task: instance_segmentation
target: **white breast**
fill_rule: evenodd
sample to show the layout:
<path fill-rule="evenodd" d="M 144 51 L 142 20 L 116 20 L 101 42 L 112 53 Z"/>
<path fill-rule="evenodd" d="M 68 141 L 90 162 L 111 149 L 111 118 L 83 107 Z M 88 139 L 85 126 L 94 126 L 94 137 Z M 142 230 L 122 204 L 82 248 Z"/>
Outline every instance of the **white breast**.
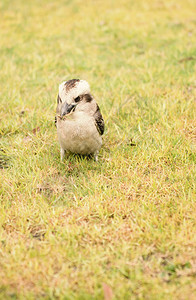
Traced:
<path fill-rule="evenodd" d="M 84 112 L 74 112 L 66 117 L 62 120 L 58 118 L 57 123 L 57 132 L 59 141 L 61 146 L 64 150 L 69 151 L 73 153 L 84 154 L 82 155 L 88 154 L 92 154 L 101 148 L 102 143 L 102 139 L 97 130 L 93 116 L 90 116 Z"/>

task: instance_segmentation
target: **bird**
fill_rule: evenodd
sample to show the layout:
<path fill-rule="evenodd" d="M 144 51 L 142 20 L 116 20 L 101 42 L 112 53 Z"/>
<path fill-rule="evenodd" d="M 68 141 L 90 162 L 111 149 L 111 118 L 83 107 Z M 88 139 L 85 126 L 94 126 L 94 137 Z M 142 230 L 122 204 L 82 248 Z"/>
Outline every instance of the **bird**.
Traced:
<path fill-rule="evenodd" d="M 77 79 L 73 79 L 62 82 L 59 86 L 59 90 L 57 98 L 57 103 L 55 121 L 57 129 L 57 134 L 60 146 L 60 152 L 61 162 L 64 158 L 66 153 L 74 153 L 82 155 L 93 155 L 95 160 L 98 161 L 98 157 L 99 151 L 102 145 L 102 137 L 105 127 L 104 121 L 99 107 L 94 98 L 90 92 L 90 87 L 88 81 Z"/>

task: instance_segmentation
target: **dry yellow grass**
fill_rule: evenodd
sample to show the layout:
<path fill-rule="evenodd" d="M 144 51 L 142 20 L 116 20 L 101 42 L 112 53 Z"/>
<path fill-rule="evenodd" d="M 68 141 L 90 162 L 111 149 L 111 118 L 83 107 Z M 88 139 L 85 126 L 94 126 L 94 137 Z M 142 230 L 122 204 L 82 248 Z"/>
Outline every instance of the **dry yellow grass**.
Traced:
<path fill-rule="evenodd" d="M 196 267 L 195 196 L 196 83 L 195 79 L 196 43 L 195 27 L 196 1 L 175 0 L 106 1 L 26 1 L 18 0 L 14 2 L 5 0 L 1 2 L 0 35 L 0 79 L 1 83 L 0 96 L 0 168 L 0 299 L 194 299 Z M 104 142 L 98 162 L 75 156 L 68 157 L 64 163 L 60 163 L 59 150 L 54 123 L 55 105 L 59 82 L 71 78 L 85 79 L 90 83 L 92 91 L 100 106 L 106 123 Z"/>

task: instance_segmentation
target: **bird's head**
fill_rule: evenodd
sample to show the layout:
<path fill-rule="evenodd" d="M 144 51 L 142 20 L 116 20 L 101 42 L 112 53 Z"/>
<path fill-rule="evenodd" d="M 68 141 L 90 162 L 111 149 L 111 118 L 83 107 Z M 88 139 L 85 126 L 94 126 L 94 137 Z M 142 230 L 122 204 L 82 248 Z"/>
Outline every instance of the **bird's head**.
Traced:
<path fill-rule="evenodd" d="M 61 117 L 65 116 L 66 115 L 71 112 L 75 111 L 76 109 L 79 110 L 79 107 L 83 107 L 86 102 L 90 102 L 92 100 L 92 96 L 90 94 L 90 88 L 88 82 L 84 80 L 74 79 L 71 80 L 63 82 L 59 85 L 59 92 L 57 100 L 57 110 Z"/>

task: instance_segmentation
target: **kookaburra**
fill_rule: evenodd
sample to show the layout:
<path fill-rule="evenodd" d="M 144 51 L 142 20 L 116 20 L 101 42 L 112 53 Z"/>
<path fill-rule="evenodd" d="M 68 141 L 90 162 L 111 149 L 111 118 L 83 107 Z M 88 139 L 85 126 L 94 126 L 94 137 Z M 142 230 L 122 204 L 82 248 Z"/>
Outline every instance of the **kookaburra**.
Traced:
<path fill-rule="evenodd" d="M 64 158 L 65 152 L 78 153 L 76 154 L 86 155 L 93 154 L 97 162 L 98 158 L 98 154 L 102 144 L 102 138 L 101 136 L 104 132 L 104 121 L 102 116 L 98 105 L 93 97 L 90 93 L 90 88 L 88 83 L 85 80 L 74 79 L 64 82 L 59 85 L 59 93 L 57 99 L 57 105 L 55 121 L 56 122 L 58 139 L 60 144 L 61 161 Z"/>

